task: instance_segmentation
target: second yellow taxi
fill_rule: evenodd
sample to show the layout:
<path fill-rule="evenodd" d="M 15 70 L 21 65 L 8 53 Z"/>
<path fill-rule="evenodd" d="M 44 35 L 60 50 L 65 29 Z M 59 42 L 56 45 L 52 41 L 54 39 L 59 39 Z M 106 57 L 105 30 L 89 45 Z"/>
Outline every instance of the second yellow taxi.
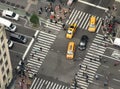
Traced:
<path fill-rule="evenodd" d="M 68 45 L 66 56 L 67 59 L 73 59 L 74 57 L 75 47 L 75 43 L 73 42 L 69 42 Z"/>

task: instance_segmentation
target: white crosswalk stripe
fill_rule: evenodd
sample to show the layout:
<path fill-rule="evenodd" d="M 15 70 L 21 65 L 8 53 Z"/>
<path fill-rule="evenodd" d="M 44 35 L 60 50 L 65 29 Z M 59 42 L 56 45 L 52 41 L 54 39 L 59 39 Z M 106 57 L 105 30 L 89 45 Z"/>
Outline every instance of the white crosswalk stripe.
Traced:
<path fill-rule="evenodd" d="M 86 30 L 88 29 L 89 25 L 89 20 L 92 15 L 88 13 L 83 12 L 75 9 L 73 9 L 70 15 L 68 21 L 67 19 L 66 24 L 71 25 L 69 24 L 76 23 L 78 27 L 83 29 Z M 97 23 L 96 24 L 96 29 L 97 27 L 96 33 L 98 33 L 100 29 L 102 23 L 101 18 L 96 16 Z"/>
<path fill-rule="evenodd" d="M 39 69 L 43 62 L 48 52 L 51 47 L 51 46 L 56 38 L 56 35 L 51 34 L 43 32 L 44 31 L 40 31 L 38 35 L 37 39 L 34 44 L 31 50 L 31 52 L 28 60 L 27 61 L 27 68 L 31 69 L 29 70 L 28 71 L 28 72 L 31 77 L 35 74 L 38 74 L 36 73 L 40 70 Z"/>
<path fill-rule="evenodd" d="M 51 22 L 50 23 L 50 19 L 47 20 L 40 18 L 39 22 L 40 20 L 40 23 L 44 23 L 45 24 L 44 27 L 54 30 L 59 31 L 63 28 L 62 27 L 63 23 L 61 22 L 57 22 L 55 25 L 55 21 Z"/>
<path fill-rule="evenodd" d="M 75 75 L 75 79 L 77 82 L 77 86 L 78 86 L 84 89 L 87 89 L 89 85 L 89 83 L 92 83 L 95 75 L 97 71 L 97 70 L 101 64 L 101 58 L 104 53 L 106 49 L 106 47 L 102 44 L 107 44 L 105 43 L 109 44 L 109 40 L 103 40 L 103 35 L 99 34 L 96 34 L 95 38 L 93 40 L 92 44 L 90 46 L 90 48 L 89 48 L 87 53 L 83 61 L 80 65 L 79 68 L 80 66 L 78 73 L 77 71 L 77 75 Z M 75 81 L 71 86 L 72 89 L 75 89 L 76 85 L 75 87 Z"/>
<path fill-rule="evenodd" d="M 35 77 L 35 79 L 34 79 L 30 88 L 31 89 L 70 89 L 69 86 L 62 84 L 61 84 L 51 81 L 40 78 Z"/>

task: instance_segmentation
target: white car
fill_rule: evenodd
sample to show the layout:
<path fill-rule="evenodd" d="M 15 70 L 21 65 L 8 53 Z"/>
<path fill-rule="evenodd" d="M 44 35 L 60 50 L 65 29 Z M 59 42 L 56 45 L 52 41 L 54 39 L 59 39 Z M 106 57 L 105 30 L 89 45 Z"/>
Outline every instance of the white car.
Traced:
<path fill-rule="evenodd" d="M 8 47 L 8 48 L 12 48 L 14 44 L 13 41 L 7 39 Z"/>
<path fill-rule="evenodd" d="M 14 13 L 13 11 L 7 10 L 3 10 L 2 15 L 2 16 L 10 19 L 17 20 L 15 21 L 19 20 L 19 14 Z"/>

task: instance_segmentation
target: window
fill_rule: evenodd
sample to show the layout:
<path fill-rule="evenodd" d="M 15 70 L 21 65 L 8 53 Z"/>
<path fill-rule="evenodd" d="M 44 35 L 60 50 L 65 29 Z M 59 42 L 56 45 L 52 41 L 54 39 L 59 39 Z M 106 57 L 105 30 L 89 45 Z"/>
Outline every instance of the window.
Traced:
<path fill-rule="evenodd" d="M 6 59 L 6 51 L 4 54 L 4 59 Z"/>
<path fill-rule="evenodd" d="M 4 71 L 4 65 L 2 68 L 2 74 Z"/>
<path fill-rule="evenodd" d="M 3 38 L 4 39 L 2 34 L 1 38 L 1 42 L 3 42 Z"/>
<path fill-rule="evenodd" d="M 0 66 L 3 62 L 3 59 L 0 59 Z"/>
<path fill-rule="evenodd" d="M 4 74 L 3 79 L 4 82 L 6 80 L 6 76 Z"/>
<path fill-rule="evenodd" d="M 9 72 L 9 67 L 7 70 L 7 75 L 8 75 L 10 71 Z"/>
<path fill-rule="evenodd" d="M 6 59 L 5 66 L 7 66 L 8 65 L 8 61 Z"/>
<path fill-rule="evenodd" d="M 2 46 L 2 47 L 4 51 L 5 46 L 4 43 Z"/>

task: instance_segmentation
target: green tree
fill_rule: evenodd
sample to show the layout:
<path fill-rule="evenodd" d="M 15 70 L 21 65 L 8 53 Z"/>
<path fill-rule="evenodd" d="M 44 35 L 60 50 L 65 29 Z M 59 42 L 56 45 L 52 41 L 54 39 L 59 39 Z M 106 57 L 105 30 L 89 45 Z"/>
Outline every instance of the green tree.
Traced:
<path fill-rule="evenodd" d="M 38 26 L 39 24 L 39 18 L 36 14 L 32 14 L 30 18 L 30 22 L 34 25 L 32 26 Z"/>

